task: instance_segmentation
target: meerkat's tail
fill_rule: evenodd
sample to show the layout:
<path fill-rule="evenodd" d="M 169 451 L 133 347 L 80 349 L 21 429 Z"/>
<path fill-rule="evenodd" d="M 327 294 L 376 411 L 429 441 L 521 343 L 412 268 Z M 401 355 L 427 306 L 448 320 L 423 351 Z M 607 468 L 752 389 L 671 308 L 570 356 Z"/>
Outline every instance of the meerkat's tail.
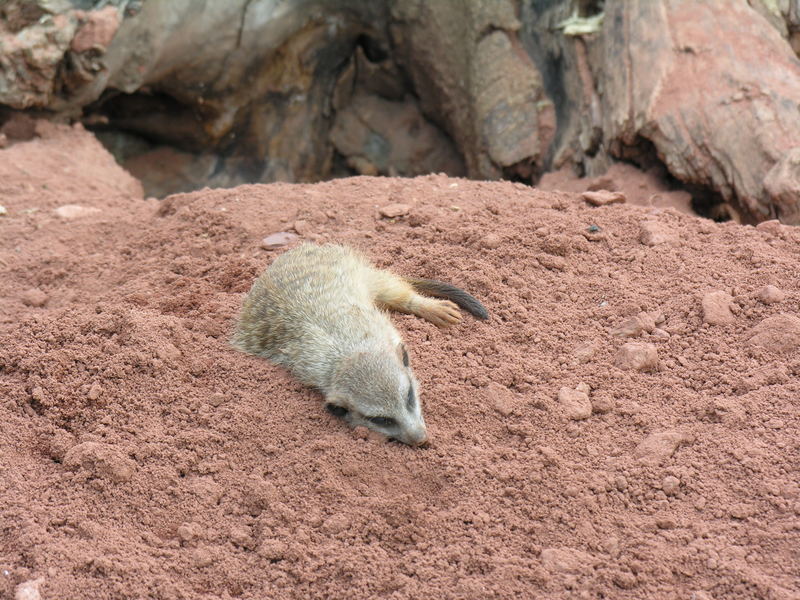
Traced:
<path fill-rule="evenodd" d="M 419 293 L 430 296 L 449 300 L 478 319 L 486 320 L 490 317 L 487 310 L 482 303 L 469 293 L 457 287 L 447 283 L 436 280 L 408 277 L 402 278 L 415 289 Z"/>

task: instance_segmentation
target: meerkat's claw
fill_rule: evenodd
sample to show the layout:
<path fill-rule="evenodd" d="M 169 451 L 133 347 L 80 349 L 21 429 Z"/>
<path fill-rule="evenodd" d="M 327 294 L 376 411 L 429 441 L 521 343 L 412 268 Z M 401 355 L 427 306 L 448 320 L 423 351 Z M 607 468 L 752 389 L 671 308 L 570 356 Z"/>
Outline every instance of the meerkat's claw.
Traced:
<path fill-rule="evenodd" d="M 454 323 L 459 321 L 463 318 L 460 310 L 458 306 L 454 303 L 448 300 L 444 300 L 440 302 L 441 308 L 446 312 L 450 319 L 449 320 Z"/>
<path fill-rule="evenodd" d="M 420 312 L 420 316 L 440 327 L 446 327 L 460 321 L 462 317 L 458 306 L 451 302 L 446 300 L 434 300 Z"/>

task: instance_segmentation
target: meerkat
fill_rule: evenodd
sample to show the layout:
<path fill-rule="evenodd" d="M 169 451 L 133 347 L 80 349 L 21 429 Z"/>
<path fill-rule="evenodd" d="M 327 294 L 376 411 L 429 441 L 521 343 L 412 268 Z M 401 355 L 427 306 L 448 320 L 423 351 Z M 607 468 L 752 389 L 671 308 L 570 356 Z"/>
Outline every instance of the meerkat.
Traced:
<path fill-rule="evenodd" d="M 488 311 L 477 299 L 461 289 L 440 281 L 401 276 L 375 267 L 363 256 L 347 246 L 304 244 L 281 255 L 256 279 L 244 301 L 231 343 L 238 350 L 265 358 L 288 369 L 302 382 L 319 390 L 330 413 L 345 419 L 352 427 L 363 426 L 409 445 L 418 446 L 427 443 L 427 431 L 420 404 L 418 384 L 411 367 L 408 353 L 398 332 L 389 319 L 386 309 L 413 314 L 444 328 L 461 320 L 459 306 L 480 320 L 488 319 Z"/>

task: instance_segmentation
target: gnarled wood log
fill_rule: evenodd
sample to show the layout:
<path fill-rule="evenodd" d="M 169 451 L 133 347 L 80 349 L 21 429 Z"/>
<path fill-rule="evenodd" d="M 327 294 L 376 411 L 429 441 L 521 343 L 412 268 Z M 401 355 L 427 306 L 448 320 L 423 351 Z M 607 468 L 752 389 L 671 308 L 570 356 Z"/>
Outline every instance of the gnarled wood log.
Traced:
<path fill-rule="evenodd" d="M 624 144 L 634 144 L 639 136 L 650 141 L 672 175 L 684 182 L 709 187 L 747 211 L 752 220 L 779 218 L 787 223 L 800 224 L 800 205 L 782 200 L 776 203 L 764 184 L 765 176 L 794 148 L 800 145 L 800 63 L 785 40 L 764 18 L 739 0 L 720 0 L 712 4 L 673 0 L 609 0 L 606 4 L 602 65 L 595 65 L 602 94 L 604 133 L 612 154 L 620 155 Z M 773 186 L 786 189 L 785 199 L 792 182 L 775 180 Z M 772 176 L 780 180 L 784 176 L 782 171 Z"/>
<path fill-rule="evenodd" d="M 780 218 L 785 223 L 800 223 L 800 196 L 795 155 L 800 147 L 800 65 L 789 43 L 800 31 L 798 8 L 787 0 L 720 0 L 714 4 L 677 0 L 493 0 L 420 2 L 416 0 L 301 0 L 279 3 L 257 0 L 208 3 L 201 0 L 112 0 L 101 10 L 79 10 L 86 0 L 7 0 L 0 8 L 0 106 L 0 125 L 11 109 L 45 112 L 61 119 L 84 119 L 156 193 L 258 181 L 311 181 L 351 173 L 414 174 L 434 170 L 480 178 L 510 177 L 534 183 L 542 172 L 572 163 L 579 174 L 598 175 L 616 161 L 660 161 L 677 181 L 736 207 L 748 221 Z"/>

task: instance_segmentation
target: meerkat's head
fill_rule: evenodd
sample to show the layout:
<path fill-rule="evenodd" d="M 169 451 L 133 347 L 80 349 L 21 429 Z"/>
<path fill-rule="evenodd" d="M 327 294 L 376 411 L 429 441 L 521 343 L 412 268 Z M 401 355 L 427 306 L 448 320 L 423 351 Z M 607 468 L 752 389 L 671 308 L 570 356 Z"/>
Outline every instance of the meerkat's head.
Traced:
<path fill-rule="evenodd" d="M 418 446 L 427 442 L 427 433 L 418 394 L 418 384 L 410 366 L 408 353 L 402 343 L 394 348 L 380 351 L 357 352 L 343 360 L 335 376 L 332 388 L 326 394 L 326 406 L 333 414 L 343 417 L 352 427 L 363 426 L 409 445 Z"/>

